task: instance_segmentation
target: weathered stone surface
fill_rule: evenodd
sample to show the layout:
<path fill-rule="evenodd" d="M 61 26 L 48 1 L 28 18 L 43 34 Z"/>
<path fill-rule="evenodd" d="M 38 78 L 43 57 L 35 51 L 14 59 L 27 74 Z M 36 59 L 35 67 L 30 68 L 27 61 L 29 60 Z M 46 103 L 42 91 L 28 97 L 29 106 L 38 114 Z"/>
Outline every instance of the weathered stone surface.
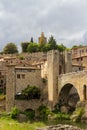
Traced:
<path fill-rule="evenodd" d="M 61 112 L 64 113 L 68 113 L 68 107 L 64 106 L 63 105 L 60 109 Z"/>
<path fill-rule="evenodd" d="M 84 109 L 84 113 L 81 118 L 81 122 L 87 123 L 87 101 L 82 101 L 84 102 L 78 102 L 76 107 L 79 108 L 83 108 Z"/>
<path fill-rule="evenodd" d="M 17 118 L 19 122 L 26 122 L 28 120 L 26 116 L 26 115 L 23 114 L 19 114 Z"/>
<path fill-rule="evenodd" d="M 35 130 L 84 130 L 75 126 L 70 125 L 66 125 L 58 124 L 59 125 L 48 126 L 44 128 L 38 128 Z"/>
<path fill-rule="evenodd" d="M 84 113 L 81 119 L 81 122 L 87 123 L 87 112 L 84 112 Z"/>

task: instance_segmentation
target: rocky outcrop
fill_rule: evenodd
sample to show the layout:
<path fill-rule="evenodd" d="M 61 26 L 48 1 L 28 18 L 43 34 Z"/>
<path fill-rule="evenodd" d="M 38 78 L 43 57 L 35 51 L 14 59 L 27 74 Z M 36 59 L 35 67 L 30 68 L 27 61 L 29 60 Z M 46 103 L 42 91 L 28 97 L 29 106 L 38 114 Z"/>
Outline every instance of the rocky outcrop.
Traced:
<path fill-rule="evenodd" d="M 75 126 L 70 125 L 66 125 L 58 124 L 59 125 L 48 126 L 44 128 L 38 128 L 35 130 L 84 130 Z"/>
<path fill-rule="evenodd" d="M 83 108 L 84 109 L 84 113 L 81 118 L 81 122 L 86 123 L 87 123 L 87 101 L 82 101 L 84 102 L 78 102 L 76 107 L 79 108 Z"/>

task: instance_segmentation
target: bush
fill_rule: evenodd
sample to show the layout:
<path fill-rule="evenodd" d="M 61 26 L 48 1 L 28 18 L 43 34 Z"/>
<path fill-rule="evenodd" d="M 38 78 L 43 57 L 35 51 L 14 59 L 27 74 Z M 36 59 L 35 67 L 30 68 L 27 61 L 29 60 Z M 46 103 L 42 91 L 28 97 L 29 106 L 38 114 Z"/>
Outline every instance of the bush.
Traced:
<path fill-rule="evenodd" d="M 40 119 L 45 120 L 47 120 L 49 114 L 53 115 L 52 114 L 52 113 L 47 106 L 42 105 L 42 107 L 41 105 L 38 109 Z"/>
<path fill-rule="evenodd" d="M 61 103 L 60 102 L 58 103 L 54 106 L 54 108 L 53 112 L 56 113 L 60 112 Z"/>
<path fill-rule="evenodd" d="M 55 114 L 55 119 L 60 120 L 70 120 L 70 115 L 68 114 L 63 113 L 59 112 L 60 113 Z"/>
<path fill-rule="evenodd" d="M 26 109 L 28 110 L 25 110 L 24 114 L 26 115 L 29 120 L 34 120 L 35 116 L 35 111 L 31 109 Z"/>
<path fill-rule="evenodd" d="M 16 119 L 19 113 L 19 110 L 15 107 L 13 108 L 12 109 L 11 114 L 11 118 L 14 119 Z"/>
<path fill-rule="evenodd" d="M 19 56 L 20 61 L 21 60 L 22 60 L 26 59 L 22 56 Z"/>
<path fill-rule="evenodd" d="M 71 119 L 73 122 L 77 122 L 81 121 L 81 118 L 84 112 L 84 109 L 79 107 L 79 108 L 76 109 L 71 117 Z"/>
<path fill-rule="evenodd" d="M 29 86 L 29 85 L 23 90 L 22 91 L 20 94 L 21 95 L 17 95 L 16 93 L 15 98 L 18 99 L 28 100 L 33 99 L 40 99 L 41 94 L 40 93 L 40 89 L 38 87 L 34 86 Z"/>
<path fill-rule="evenodd" d="M 0 101 L 6 99 L 6 95 L 1 94 L 0 97 Z"/>

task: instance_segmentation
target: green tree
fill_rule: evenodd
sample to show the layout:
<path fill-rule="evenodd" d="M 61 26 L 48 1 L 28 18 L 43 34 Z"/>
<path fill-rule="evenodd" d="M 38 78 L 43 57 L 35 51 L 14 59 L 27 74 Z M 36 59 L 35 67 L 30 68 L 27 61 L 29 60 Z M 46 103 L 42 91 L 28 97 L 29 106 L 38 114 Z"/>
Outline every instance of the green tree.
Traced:
<path fill-rule="evenodd" d="M 21 43 L 22 51 L 23 52 L 27 52 L 28 45 L 31 43 L 27 42 L 23 42 Z"/>
<path fill-rule="evenodd" d="M 62 44 L 58 45 L 57 46 L 59 51 L 62 52 L 65 50 L 66 50 L 66 46 L 65 46 Z"/>
<path fill-rule="evenodd" d="M 34 41 L 33 42 L 33 38 L 32 36 L 30 42 L 33 43 Z"/>
<path fill-rule="evenodd" d="M 82 47 L 84 45 L 74 45 L 73 44 L 72 49 Z"/>
<path fill-rule="evenodd" d="M 18 51 L 17 46 L 13 43 L 9 43 L 4 47 L 3 52 L 3 53 L 10 54 L 18 53 Z"/>
<path fill-rule="evenodd" d="M 51 36 L 48 41 L 49 46 L 49 50 L 56 49 L 57 49 L 57 45 L 56 41 L 52 35 Z"/>
<path fill-rule="evenodd" d="M 46 52 L 50 50 L 50 45 L 46 43 L 47 44 L 41 43 L 43 44 L 38 44 L 38 51 L 42 52 Z"/>
<path fill-rule="evenodd" d="M 38 87 L 34 86 L 29 86 L 28 84 L 27 89 L 26 87 L 23 91 L 22 89 L 22 95 L 23 95 L 28 99 L 39 99 L 40 97 L 40 89 Z"/>
<path fill-rule="evenodd" d="M 33 52 L 37 52 L 38 50 L 38 44 L 36 43 L 30 43 L 28 46 L 27 51 L 32 53 Z"/>

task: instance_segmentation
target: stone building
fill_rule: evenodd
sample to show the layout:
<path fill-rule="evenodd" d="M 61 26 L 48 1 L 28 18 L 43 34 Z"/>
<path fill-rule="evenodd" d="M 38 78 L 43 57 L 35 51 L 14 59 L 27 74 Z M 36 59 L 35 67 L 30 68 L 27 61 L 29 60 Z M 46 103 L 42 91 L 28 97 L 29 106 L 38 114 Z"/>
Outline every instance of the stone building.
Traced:
<path fill-rule="evenodd" d="M 2 71 L 5 67 L 6 73 L 6 111 L 11 111 L 12 107 L 16 106 L 17 107 L 21 110 L 24 110 L 29 108 L 33 109 L 37 109 L 40 105 L 44 104 L 48 106 L 52 109 L 59 100 L 61 100 L 63 104 L 66 104 L 68 101 L 69 96 L 74 95 L 75 95 L 77 91 L 80 100 L 81 99 L 82 100 L 87 99 L 87 96 L 85 92 L 87 92 L 86 81 L 86 80 L 83 80 L 80 73 L 78 73 L 79 67 L 80 66 L 72 66 L 72 61 L 71 52 L 64 51 L 66 52 L 61 53 L 57 50 L 52 50 L 47 53 L 39 52 L 41 53 L 24 54 L 20 54 L 25 58 L 22 60 L 20 60 L 17 55 L 16 58 L 9 58 L 7 59 L 11 61 L 6 62 L 5 57 L 4 58 L 2 62 L 0 62 L 0 63 L 2 66 Z M 41 89 L 41 98 L 38 100 L 33 100 L 33 99 L 28 101 L 22 100 L 16 100 L 15 97 L 16 94 L 21 93 L 21 91 L 27 87 L 27 85 L 34 85 Z M 86 72 L 83 72 L 82 74 L 85 79 L 86 79 Z M 78 80 L 82 80 L 81 84 L 82 85 L 81 87 L 78 81 Z M 2 63 L 4 63 L 4 68 L 3 67 Z M 72 71 L 76 71 L 74 72 L 72 74 Z M 73 75 L 75 72 L 75 76 Z M 60 99 L 62 98 L 63 100 Z M 76 87 L 75 85 L 76 83 Z M 85 94 L 85 98 L 84 96 Z"/>
<path fill-rule="evenodd" d="M 82 70 L 84 66 L 85 70 L 87 67 L 87 46 L 81 46 L 79 47 L 73 48 L 72 51 L 72 64 L 73 64 L 78 66 L 79 64 L 79 70 Z"/>
<path fill-rule="evenodd" d="M 25 108 L 29 106 L 28 105 L 23 105 L 25 104 L 25 100 L 24 102 L 22 101 L 21 103 L 15 100 L 15 94 L 20 93 L 28 85 L 33 85 L 38 86 L 41 90 L 42 96 L 40 100 L 41 100 L 41 102 L 39 102 L 39 105 L 44 104 L 48 105 L 51 109 L 58 101 L 58 92 L 57 94 L 58 86 L 58 75 L 70 72 L 72 71 L 71 56 L 71 54 L 66 52 L 62 53 L 62 54 L 60 53 L 56 50 L 52 50 L 47 53 L 47 55 L 43 53 L 41 54 L 40 52 L 40 56 L 38 60 L 38 55 L 37 57 L 34 53 L 33 59 L 31 58 L 31 63 L 32 67 L 27 66 L 22 66 L 18 67 L 17 64 L 11 64 L 7 65 L 7 70 L 6 87 L 6 110 L 8 111 L 12 110 L 10 109 L 15 105 L 19 107 L 17 108 L 23 109 Z M 36 108 L 36 105 L 33 104 L 32 108 Z M 27 56 L 27 58 L 28 60 L 30 56 Z M 45 80 L 46 82 L 46 83 L 42 81 Z M 27 104 L 29 103 L 30 104 L 28 101 Z M 26 57 L 25 58 L 26 60 Z M 32 61 L 33 60 L 33 63 Z M 43 103 L 42 101 L 43 100 Z M 36 101 L 35 102 L 36 104 Z M 38 107 L 38 104 L 37 106 Z M 24 106 L 24 108 L 23 107 Z"/>
<path fill-rule="evenodd" d="M 47 39 L 44 35 L 44 32 L 42 32 L 40 37 L 38 39 L 38 43 L 41 44 L 46 44 L 47 43 Z"/>

